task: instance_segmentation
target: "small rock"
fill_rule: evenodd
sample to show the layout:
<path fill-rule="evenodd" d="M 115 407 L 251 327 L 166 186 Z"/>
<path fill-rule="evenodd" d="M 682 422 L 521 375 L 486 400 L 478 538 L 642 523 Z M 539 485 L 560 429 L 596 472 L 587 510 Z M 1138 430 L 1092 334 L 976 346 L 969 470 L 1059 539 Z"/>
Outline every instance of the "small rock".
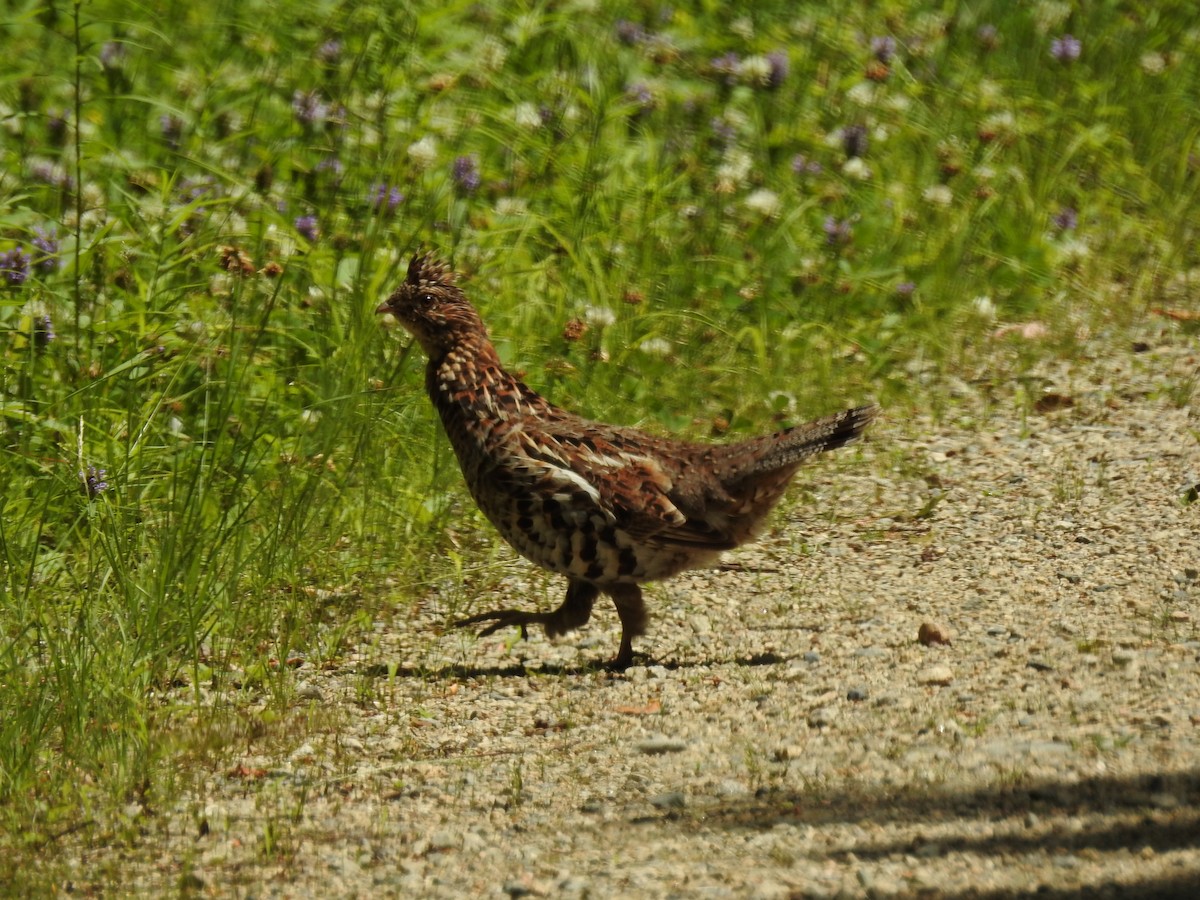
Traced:
<path fill-rule="evenodd" d="M 687 742 L 679 739 L 659 736 L 643 739 L 634 745 L 637 752 L 648 755 L 659 755 L 684 751 L 688 746 Z"/>
<path fill-rule="evenodd" d="M 805 754 L 805 747 L 798 745 L 787 745 L 778 747 L 774 751 L 774 757 L 776 761 L 781 762 L 802 758 Z"/>
<path fill-rule="evenodd" d="M 811 727 L 820 728 L 828 727 L 833 724 L 837 716 L 837 709 L 830 707 L 823 707 L 815 709 L 808 714 L 807 721 Z"/>
<path fill-rule="evenodd" d="M 917 674 L 917 683 L 923 685 L 929 685 L 946 686 L 952 683 L 954 678 L 952 669 L 947 665 L 941 664 L 938 664 L 927 667 Z"/>
<path fill-rule="evenodd" d="M 669 791 L 649 798 L 649 801 L 655 808 L 669 810 L 676 810 L 685 808 L 686 804 L 686 797 L 682 791 Z"/>
<path fill-rule="evenodd" d="M 869 698 L 869 693 L 865 687 L 856 687 L 848 690 L 847 695 L 847 699 L 851 701 L 858 702 L 864 701 Z"/>
<path fill-rule="evenodd" d="M 457 849 L 462 846 L 462 837 L 457 833 L 449 829 L 441 829 L 430 834 L 428 840 L 428 848 L 429 852 L 443 852 Z"/>
<path fill-rule="evenodd" d="M 725 779 L 715 786 L 714 792 L 716 796 L 725 798 L 740 797 L 744 796 L 750 793 L 749 788 L 740 782 L 730 779 Z"/>
<path fill-rule="evenodd" d="M 946 645 L 951 645 L 951 636 L 949 630 L 940 624 L 929 622 L 924 622 L 919 627 L 917 639 L 923 646 Z"/>
<path fill-rule="evenodd" d="M 812 664 L 819 663 L 821 658 L 818 652 L 810 650 L 803 654 L 802 659 L 805 663 Z"/>
<path fill-rule="evenodd" d="M 293 762 L 311 760 L 316 756 L 316 751 L 310 743 L 306 742 L 297 747 L 289 756 L 289 760 Z"/>
<path fill-rule="evenodd" d="M 880 658 L 888 656 L 888 651 L 882 648 L 876 647 L 864 647 L 854 652 L 853 656 L 859 658 Z"/>
<path fill-rule="evenodd" d="M 296 694 L 298 698 L 306 700 L 312 700 L 319 701 L 323 699 L 323 694 L 319 687 L 311 682 L 307 681 L 301 681 L 296 686 Z"/>

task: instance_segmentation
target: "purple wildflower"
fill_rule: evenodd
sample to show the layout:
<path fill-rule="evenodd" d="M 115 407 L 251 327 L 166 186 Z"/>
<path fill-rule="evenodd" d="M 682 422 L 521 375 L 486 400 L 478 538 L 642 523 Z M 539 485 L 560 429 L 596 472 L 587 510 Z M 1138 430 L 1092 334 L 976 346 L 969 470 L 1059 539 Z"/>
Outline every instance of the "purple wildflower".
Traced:
<path fill-rule="evenodd" d="M 729 85 L 736 84 L 740 70 L 741 60 L 737 53 L 731 51 L 721 56 L 714 58 L 710 64 L 711 71 L 716 75 L 721 77 Z"/>
<path fill-rule="evenodd" d="M 61 265 L 61 260 L 59 256 L 59 247 L 56 228 L 52 226 L 48 229 L 35 227 L 35 236 L 32 243 L 36 251 L 32 261 L 34 265 L 45 273 L 51 273 Z"/>
<path fill-rule="evenodd" d="M 460 190 L 467 194 L 473 193 L 480 186 L 481 178 L 476 157 L 472 155 L 460 155 L 454 161 L 452 168 L 452 178 Z"/>
<path fill-rule="evenodd" d="M 774 89 L 780 87 L 786 79 L 790 71 L 790 61 L 786 50 L 779 49 L 768 53 L 767 58 L 770 68 L 766 83 L 768 88 Z"/>
<path fill-rule="evenodd" d="M 43 160 L 35 162 L 30 165 L 29 174 L 36 181 L 67 190 L 74 189 L 74 180 L 63 167 L 55 163 Z"/>
<path fill-rule="evenodd" d="M 322 43 L 316 50 L 316 59 L 321 63 L 327 65 L 332 65 L 338 62 L 341 56 L 342 48 L 342 42 L 334 37 Z"/>
<path fill-rule="evenodd" d="M 895 39 L 889 35 L 875 36 L 871 38 L 870 43 L 871 52 L 878 61 L 884 64 L 888 64 L 894 55 L 896 47 Z"/>
<path fill-rule="evenodd" d="M 179 148 L 184 126 L 183 120 L 173 114 L 163 114 L 160 118 L 160 126 L 163 138 L 167 146 L 174 150 L 178 150 Z"/>
<path fill-rule="evenodd" d="M 392 186 L 382 182 L 377 182 L 370 187 L 367 197 L 369 205 L 377 212 L 383 212 L 392 213 L 406 197 L 397 186 Z"/>
<path fill-rule="evenodd" d="M 66 142 L 69 122 L 66 111 L 61 110 L 49 110 L 47 114 L 46 126 L 48 135 L 52 144 L 56 146 L 63 146 Z"/>
<path fill-rule="evenodd" d="M 864 157 L 869 145 L 868 134 L 865 126 L 856 124 L 842 128 L 842 141 L 844 150 L 848 158 Z"/>
<path fill-rule="evenodd" d="M 648 85 L 643 82 L 637 82 L 630 85 L 626 88 L 625 96 L 639 108 L 635 111 L 638 113 L 646 112 L 654 108 L 655 102 L 653 93 Z"/>
<path fill-rule="evenodd" d="M 344 166 L 340 159 L 330 154 L 318 162 L 315 167 L 315 172 L 329 175 L 331 184 L 336 188 L 340 186 L 344 172 Z"/>
<path fill-rule="evenodd" d="M 836 246 L 849 243 L 853 234 L 850 220 L 839 220 L 829 215 L 822 224 L 826 237 L 826 243 L 831 246 Z"/>
<path fill-rule="evenodd" d="M 1077 211 L 1071 207 L 1062 207 L 1059 212 L 1052 217 L 1052 221 L 1057 230 L 1062 231 L 1069 231 L 1073 230 L 1077 227 L 1078 221 Z"/>
<path fill-rule="evenodd" d="M 310 127 L 323 124 L 329 113 L 328 105 L 324 102 L 317 91 L 307 91 L 296 90 L 293 95 L 291 105 L 295 117 L 300 124 L 306 127 Z"/>
<path fill-rule="evenodd" d="M 615 24 L 615 32 L 618 40 L 622 43 L 628 45 L 634 45 L 643 42 L 647 37 L 647 33 L 643 26 L 637 23 L 624 19 L 619 19 Z"/>
<path fill-rule="evenodd" d="M 796 154 L 791 161 L 791 168 L 796 175 L 814 174 L 820 174 L 823 170 L 821 163 L 808 159 L 804 154 Z"/>
<path fill-rule="evenodd" d="M 128 54 L 127 47 L 123 44 L 115 41 L 110 41 L 103 44 L 98 55 L 101 66 L 106 72 L 121 69 Z"/>
<path fill-rule="evenodd" d="M 976 37 L 982 47 L 986 50 L 993 50 L 999 45 L 999 35 L 998 30 L 995 25 L 990 24 L 986 24 L 979 27 L 976 33 Z"/>
<path fill-rule="evenodd" d="M 11 286 L 20 286 L 28 279 L 31 259 L 21 245 L 17 246 L 5 252 L 0 254 L 0 278 L 5 283 Z"/>
<path fill-rule="evenodd" d="M 108 489 L 109 485 L 105 480 L 106 476 L 106 470 L 89 465 L 85 471 L 80 471 L 79 476 L 84 490 L 89 499 L 94 499 Z"/>
<path fill-rule="evenodd" d="M 50 314 L 42 314 L 33 317 L 31 329 L 31 338 L 34 346 L 40 349 L 44 349 L 57 338 Z"/>
<path fill-rule="evenodd" d="M 711 126 L 715 135 L 724 143 L 729 144 L 734 142 L 737 136 L 737 132 L 733 123 L 723 116 L 717 116 L 712 119 Z"/>
<path fill-rule="evenodd" d="M 1076 61 L 1081 55 L 1081 42 L 1071 34 L 1065 34 L 1052 40 L 1050 50 L 1052 57 L 1063 63 L 1070 63 Z"/>
<path fill-rule="evenodd" d="M 295 218 L 294 226 L 299 234 L 310 242 L 314 242 L 318 239 L 320 232 L 317 218 L 313 215 L 306 215 Z"/>
<path fill-rule="evenodd" d="M 895 289 L 895 293 L 900 296 L 905 298 L 909 297 L 915 292 L 916 286 L 914 282 L 910 281 L 906 281 L 896 285 Z"/>

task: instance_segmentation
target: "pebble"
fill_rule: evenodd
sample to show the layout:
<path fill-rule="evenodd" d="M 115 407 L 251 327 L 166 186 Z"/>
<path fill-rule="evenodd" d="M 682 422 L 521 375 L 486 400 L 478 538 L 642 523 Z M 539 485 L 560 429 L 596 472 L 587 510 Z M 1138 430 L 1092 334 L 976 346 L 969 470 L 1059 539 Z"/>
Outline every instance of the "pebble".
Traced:
<path fill-rule="evenodd" d="M 685 808 L 686 804 L 686 795 L 681 791 L 676 790 L 663 793 L 649 798 L 649 803 L 657 809 L 676 810 Z"/>
<path fill-rule="evenodd" d="M 837 710 L 832 707 L 821 707 L 810 712 L 806 720 L 810 726 L 816 728 L 824 728 L 832 725 L 837 717 Z"/>
<path fill-rule="evenodd" d="M 679 739 L 659 736 L 644 739 L 635 743 L 635 749 L 640 753 L 648 755 L 660 755 L 680 752 L 688 748 L 688 742 Z"/>
<path fill-rule="evenodd" d="M 878 647 L 864 647 L 855 651 L 853 655 L 858 658 L 871 659 L 877 659 L 886 657 L 890 654 L 886 649 Z"/>
<path fill-rule="evenodd" d="M 312 682 L 302 681 L 297 684 L 295 689 L 297 697 L 301 699 L 318 701 L 323 699 L 323 694 L 320 688 Z"/>
<path fill-rule="evenodd" d="M 954 678 L 953 672 L 949 665 L 942 664 L 935 664 L 925 668 L 917 674 L 917 683 L 923 685 L 947 686 L 953 682 Z"/>
<path fill-rule="evenodd" d="M 918 642 L 925 646 L 944 645 L 950 645 L 952 641 L 949 629 L 939 624 L 930 622 L 924 622 L 919 626 L 917 638 Z"/>

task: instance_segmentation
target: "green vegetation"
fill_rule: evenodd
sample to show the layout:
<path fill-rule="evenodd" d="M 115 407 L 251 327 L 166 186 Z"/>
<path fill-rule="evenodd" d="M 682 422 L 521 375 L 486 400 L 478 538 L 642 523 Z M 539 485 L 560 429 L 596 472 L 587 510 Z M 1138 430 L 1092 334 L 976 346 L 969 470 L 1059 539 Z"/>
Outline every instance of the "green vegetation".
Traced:
<path fill-rule="evenodd" d="M 9 848 L 40 852 L 79 828 L 121 842 L 121 810 L 135 800 L 150 807 L 221 762 L 223 748 L 314 725 L 295 707 L 289 658 L 330 659 L 462 565 L 443 532 L 479 525 L 423 393 L 420 354 L 373 314 L 418 246 L 437 248 L 462 272 L 507 361 L 558 402 L 596 417 L 700 435 L 816 415 L 872 395 L 894 408 L 934 404 L 912 373 L 1018 372 L 1040 355 L 1070 352 L 1079 333 L 1133 321 L 1154 307 L 1195 308 L 1200 140 L 1200 27 L 1188 2 L 962 3 L 695 4 L 215 2 L 207 4 L 14 3 L 0 15 L 6 62 L 0 78 L 0 832 Z"/>

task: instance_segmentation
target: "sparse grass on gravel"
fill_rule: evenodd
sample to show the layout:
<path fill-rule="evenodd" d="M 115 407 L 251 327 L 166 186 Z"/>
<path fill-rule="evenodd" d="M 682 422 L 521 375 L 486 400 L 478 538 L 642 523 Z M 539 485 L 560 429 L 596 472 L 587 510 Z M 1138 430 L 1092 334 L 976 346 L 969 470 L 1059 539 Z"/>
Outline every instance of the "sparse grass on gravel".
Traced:
<path fill-rule="evenodd" d="M 978 427 L 987 420 L 961 414 L 962 383 L 1003 385 L 993 400 L 1032 416 L 1056 405 L 1041 365 L 1150 331 L 1171 340 L 1193 340 L 1197 327 L 1200 27 L 1190 3 L 859 4 L 672 7 L 653 4 L 309 3 L 126 4 L 11 3 L 0 15 L 6 63 L 0 75 L 0 836 L 0 880 L 71 840 L 97 847 L 96 891 L 121 885 L 121 869 L 103 850 L 142 845 L 143 820 L 248 753 L 325 730 L 339 712 L 305 700 L 297 684 L 404 623 L 428 596 L 463 605 L 502 581 L 511 558 L 472 509 L 422 392 L 419 356 L 372 313 L 417 246 L 438 248 L 464 273 L 507 361 L 558 402 L 592 416 L 697 436 L 750 433 L 873 396 L 899 419 L 927 411 L 935 422 Z M 1183 409 L 1195 403 L 1197 371 L 1185 361 L 1170 372 L 1152 402 Z M 1080 496 L 1079 469 L 1056 469 L 1061 502 Z M 52 865 L 29 890 L 63 884 Z M 930 514 L 940 500 L 927 494 L 910 513 Z"/>

